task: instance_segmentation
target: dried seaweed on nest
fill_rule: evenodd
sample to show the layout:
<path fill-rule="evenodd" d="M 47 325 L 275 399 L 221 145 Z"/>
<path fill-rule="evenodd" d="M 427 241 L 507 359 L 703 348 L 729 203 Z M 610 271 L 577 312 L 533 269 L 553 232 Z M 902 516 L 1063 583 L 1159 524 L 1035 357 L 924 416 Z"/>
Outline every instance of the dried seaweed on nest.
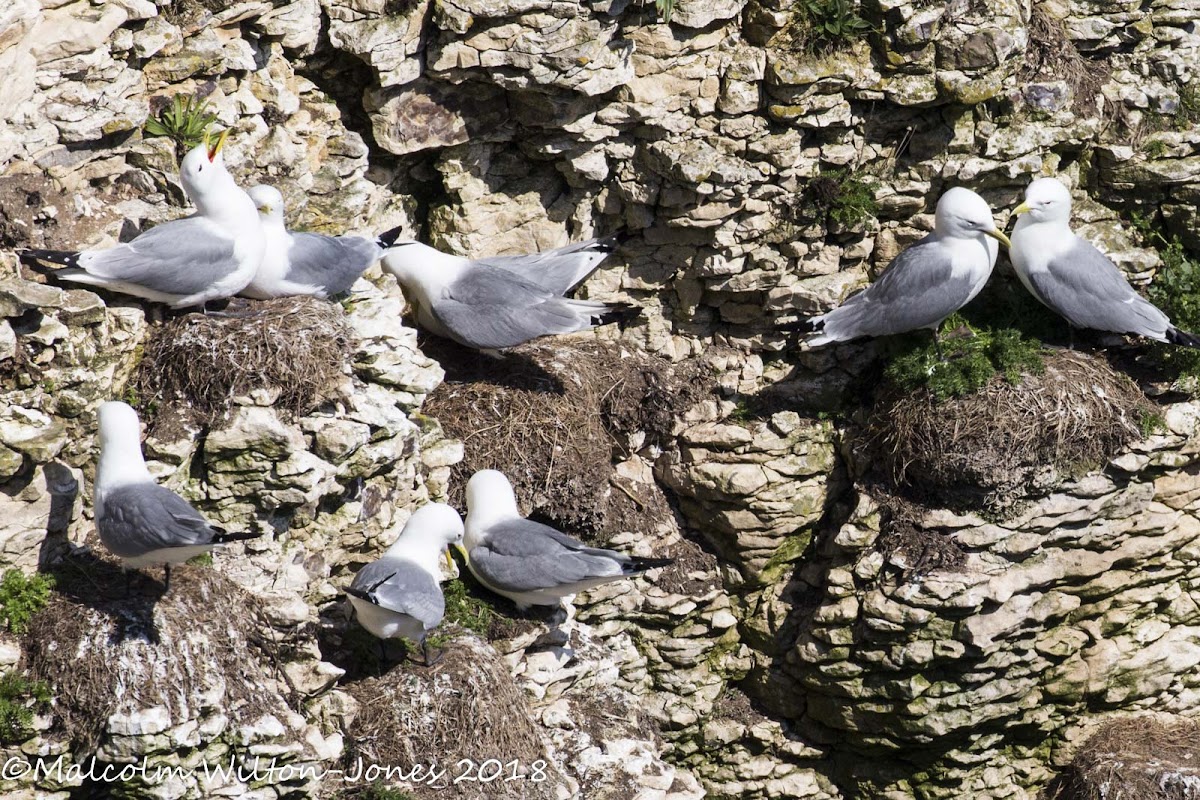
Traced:
<path fill-rule="evenodd" d="M 1048 800 L 1198 800 L 1200 796 L 1200 723 L 1190 720 L 1166 723 L 1149 716 L 1116 720 L 1104 726 L 1081 746 L 1070 764 L 1047 792 Z"/>
<path fill-rule="evenodd" d="M 924 389 L 907 394 L 888 390 L 876 402 L 859 446 L 874 456 L 892 485 L 909 488 L 951 505 L 1001 507 L 1030 489 L 1052 485 L 1063 477 L 1102 464 L 1130 443 L 1142 439 L 1142 422 L 1156 410 L 1130 378 L 1113 370 L 1105 361 L 1075 351 L 1057 351 L 1047 355 L 1044 375 L 1027 375 L 1016 386 L 997 376 L 978 393 L 937 403 Z"/>
<path fill-rule="evenodd" d="M 247 314 L 227 317 L 189 314 L 171 319 L 151 334 L 131 384 L 144 408 L 168 406 L 182 401 L 211 421 L 227 409 L 234 397 L 260 388 L 281 393 L 274 405 L 301 415 L 314 409 L 343 373 L 354 343 L 340 304 L 309 297 L 290 297 L 267 301 L 249 301 Z"/>
<path fill-rule="evenodd" d="M 629 437 L 644 432 L 649 441 L 664 441 L 672 434 L 678 417 L 708 392 L 705 368 L 698 363 L 675 365 L 649 355 L 623 352 L 617 347 L 591 342 L 529 345 L 518 349 L 497 360 L 474 354 L 434 356 L 447 367 L 447 379 L 428 398 L 423 412 L 438 419 L 447 434 L 464 442 L 464 459 L 452 469 L 450 503 L 462 508 L 464 484 L 477 469 L 499 469 L 510 478 L 518 496 L 554 522 L 575 531 L 605 534 L 645 528 L 647 517 L 658 518 L 672 514 L 661 494 L 643 491 L 641 485 L 621 480 L 613 474 L 612 458 L 625 456 Z"/>
<path fill-rule="evenodd" d="M 408 791 L 416 797 L 485 797 L 496 800 L 554 798 L 562 779 L 548 756 L 525 699 L 502 660 L 493 651 L 472 639 L 459 639 L 446 645 L 443 657 L 435 666 L 424 670 L 399 665 L 383 676 L 361 680 L 344 687 L 361 705 L 348 734 L 347 764 L 359 758 L 367 763 L 408 767 L 435 763 L 455 777 L 458 759 L 470 759 L 477 765 L 491 758 L 507 763 L 515 760 L 530 778 L 481 784 L 468 781 L 439 788 L 419 784 Z M 543 780 L 532 779 L 532 768 L 537 761 L 544 762 Z"/>

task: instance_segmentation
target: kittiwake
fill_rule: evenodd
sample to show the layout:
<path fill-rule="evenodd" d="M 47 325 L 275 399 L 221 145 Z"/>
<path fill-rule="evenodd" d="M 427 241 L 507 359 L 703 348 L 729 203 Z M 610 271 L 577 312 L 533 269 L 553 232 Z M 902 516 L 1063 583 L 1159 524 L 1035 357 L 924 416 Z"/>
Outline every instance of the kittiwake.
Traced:
<path fill-rule="evenodd" d="M 213 141 L 208 138 L 185 155 L 180 167 L 181 184 L 198 211 L 194 215 L 153 227 L 127 243 L 104 249 L 76 252 L 30 249 L 17 251 L 22 261 L 57 278 L 135 296 L 179 308 L 204 305 L 207 301 L 231 297 L 247 286 L 253 278 L 265 251 L 266 239 L 253 201 L 236 183 L 224 165 L 222 149 L 229 130 L 225 130 Z M 39 260 L 66 266 L 59 268 L 45 267 Z"/>
<path fill-rule="evenodd" d="M 397 539 L 379 559 L 363 567 L 356 575 L 347 592 L 360 624 L 379 639 L 404 638 L 422 645 L 426 663 L 429 663 L 428 651 L 424 649 L 427 635 L 441 622 L 445 611 L 444 597 L 440 585 L 440 555 L 448 554 L 447 547 L 463 540 L 464 526 L 459 514 L 449 505 L 430 502 L 413 513 Z"/>
<path fill-rule="evenodd" d="M 170 589 L 170 565 L 184 562 L 220 544 L 259 537 L 263 532 L 230 533 L 208 522 L 189 504 L 173 492 L 156 484 L 148 470 L 141 451 L 139 418 L 133 408 L 122 402 L 110 400 L 99 407 L 100 454 L 94 490 L 94 515 L 101 544 L 121 559 L 124 567 L 165 566 L 165 589 Z"/>
<path fill-rule="evenodd" d="M 397 241 L 382 258 L 383 269 L 396 277 L 414 311 L 418 324 L 437 335 L 478 350 L 504 350 L 543 336 L 587 330 L 600 324 L 631 319 L 640 314 L 640 308 L 629 304 L 570 299 L 563 296 L 585 267 L 555 268 L 553 277 L 537 278 L 533 260 L 539 255 L 508 257 L 474 260 L 447 254 L 421 243 Z"/>
<path fill-rule="evenodd" d="M 804 322 L 804 329 L 818 332 L 807 341 L 811 347 L 861 338 L 897 334 L 920 329 L 932 329 L 936 342 L 938 329 L 944 320 L 975 297 L 986 284 L 998 255 L 998 241 L 1009 246 L 1009 240 L 996 226 L 989 207 L 982 197 L 967 188 L 955 187 L 943 193 L 936 207 L 934 231 L 896 256 L 875 282 L 831 311 Z"/>
<path fill-rule="evenodd" d="M 549 526 L 520 517 L 511 483 L 497 470 L 484 470 L 474 473 L 466 487 L 468 511 L 463 542 L 469 569 L 485 587 L 514 601 L 521 611 L 533 605 L 555 606 L 578 591 L 645 572 L 672 563 L 670 559 L 632 557 L 612 550 L 591 547 Z"/>
<path fill-rule="evenodd" d="M 265 254 L 252 281 L 239 294 L 256 300 L 299 295 L 312 295 L 323 299 L 347 291 L 360 276 L 377 261 L 400 234 L 401 228 L 397 227 L 382 234 L 374 240 L 359 236 L 346 235 L 335 237 L 309 232 L 290 232 L 285 228 L 283 195 L 275 188 L 267 185 L 257 185 L 247 191 L 259 211 L 267 242 Z"/>
<path fill-rule="evenodd" d="M 1071 327 L 1145 336 L 1154 340 L 1200 348 L 1200 337 L 1175 327 L 1166 315 L 1135 291 L 1118 268 L 1092 244 L 1073 233 L 1069 225 L 1072 202 L 1068 188 L 1055 178 L 1039 178 L 1027 186 L 1024 202 L 1013 211 L 1018 217 L 1012 236 L 1011 258 L 1019 279 L 1039 301 L 1066 319 Z"/>

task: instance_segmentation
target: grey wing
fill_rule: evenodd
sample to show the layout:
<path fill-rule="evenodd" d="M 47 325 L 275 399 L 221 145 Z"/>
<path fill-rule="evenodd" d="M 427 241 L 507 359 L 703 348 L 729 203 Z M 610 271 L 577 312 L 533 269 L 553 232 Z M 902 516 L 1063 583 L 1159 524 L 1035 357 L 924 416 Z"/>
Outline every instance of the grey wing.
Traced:
<path fill-rule="evenodd" d="M 900 333 L 934 326 L 970 301 L 974 284 L 970 276 L 953 279 L 953 266 L 949 253 L 930 235 L 906 249 L 896 257 L 876 282 L 821 318 L 824 323 L 822 331 L 829 339 L 843 341 L 864 336 L 876 336 Z"/>
<path fill-rule="evenodd" d="M 190 217 L 156 226 L 127 243 L 102 251 L 90 251 L 80 261 L 80 266 L 92 275 L 141 286 L 167 294 L 188 295 L 200 293 L 238 268 L 233 239 L 218 235 L 212 223 L 198 217 Z"/>
<path fill-rule="evenodd" d="M 484 581 L 498 588 L 518 592 L 568 585 L 592 578 L 621 575 L 628 558 L 612 551 L 587 547 L 580 542 L 547 526 L 520 518 L 489 527 L 486 542 L 472 549 L 469 562 Z"/>
<path fill-rule="evenodd" d="M 380 559 L 365 566 L 357 573 L 351 585 L 353 589 L 367 593 L 371 602 L 390 611 L 406 614 L 421 622 L 427 630 L 437 626 L 445 614 L 444 596 L 440 587 L 430 575 L 412 562 L 396 559 Z"/>
<path fill-rule="evenodd" d="M 152 483 L 126 485 L 110 491 L 104 498 L 103 512 L 96 522 L 102 541 L 109 550 L 121 557 L 134 558 L 159 549 L 207 544 L 224 531 L 209 523 L 189 504 L 172 491 Z"/>
<path fill-rule="evenodd" d="M 564 295 L 583 281 L 597 269 L 601 263 L 614 249 L 612 236 L 590 240 L 535 254 L 511 256 L 495 256 L 479 259 L 475 263 L 499 267 L 518 274 L 545 290 L 558 295 Z"/>
<path fill-rule="evenodd" d="M 336 295 L 349 289 L 358 278 L 365 271 L 381 257 L 383 251 L 371 240 L 356 236 L 331 237 L 318 234 L 301 232 L 292 234 L 292 243 L 288 252 L 289 270 L 286 279 L 294 283 L 324 287 L 325 295 Z"/>
<path fill-rule="evenodd" d="M 1171 323 L 1165 314 L 1147 301 L 1132 288 L 1122 273 L 1106 256 L 1084 239 L 1077 238 L 1075 245 L 1065 253 L 1052 259 L 1045 271 L 1029 272 L 1028 278 L 1035 293 L 1043 303 L 1067 319 L 1073 327 L 1136 334 L 1164 340 Z"/>
<path fill-rule="evenodd" d="M 479 349 L 501 349 L 518 345 L 540 336 L 572 332 L 588 326 L 588 318 L 577 309 L 578 301 L 566 300 L 550 293 L 512 272 L 486 265 L 476 265 L 450 285 L 448 295 L 433 300 L 431 311 L 438 320 L 460 343 Z"/>

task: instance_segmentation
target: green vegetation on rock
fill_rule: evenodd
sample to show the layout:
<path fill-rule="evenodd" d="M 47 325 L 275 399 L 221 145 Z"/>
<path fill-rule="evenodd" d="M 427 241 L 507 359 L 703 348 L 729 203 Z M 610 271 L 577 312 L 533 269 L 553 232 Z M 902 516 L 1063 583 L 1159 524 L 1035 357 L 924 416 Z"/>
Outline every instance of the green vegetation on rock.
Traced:
<path fill-rule="evenodd" d="M 451 623 L 481 636 L 485 636 L 495 612 L 485 601 L 471 594 L 462 580 L 453 580 L 443 585 L 443 592 L 445 600 L 445 612 L 444 623 Z"/>
<path fill-rule="evenodd" d="M 827 224 L 834 224 L 848 228 L 852 228 L 875 216 L 878 210 L 874 195 L 879 185 L 870 178 L 841 169 L 826 172 L 809 181 L 803 192 L 802 206 L 807 206 L 816 216 L 824 218 Z"/>
<path fill-rule="evenodd" d="M 1133 225 L 1153 247 L 1157 249 L 1162 259 L 1162 264 L 1146 292 L 1148 300 L 1162 310 L 1178 328 L 1192 332 L 1200 329 L 1200 261 L 1191 256 L 1178 236 L 1165 237 L 1146 216 L 1134 214 Z M 1195 379 L 1200 378 L 1200 351 L 1180 346 L 1155 343 L 1154 348 L 1154 360 L 1167 370 L 1184 378 Z"/>
<path fill-rule="evenodd" d="M 803 0 L 799 5 L 799 13 L 804 16 L 805 33 L 804 40 L 805 48 L 812 52 L 820 52 L 838 49 L 849 45 L 872 30 L 871 25 L 859 15 L 857 4 L 851 0 Z"/>
<path fill-rule="evenodd" d="M 973 327 L 956 313 L 943 324 L 942 329 L 952 334 L 943 338 L 941 346 L 945 361 L 939 358 L 934 341 L 918 334 L 906 337 L 906 343 L 885 369 L 885 378 L 905 391 L 913 391 L 925 387 L 939 401 L 972 393 L 986 385 L 999 372 L 1012 384 L 1020 383 L 1022 373 L 1041 374 L 1045 369 L 1041 343 L 1012 328 Z"/>
<path fill-rule="evenodd" d="M 10 569 L 5 572 L 0 582 L 0 627 L 17 634 L 27 631 L 30 619 L 42 608 L 46 605 L 55 582 L 52 576 L 36 574 L 27 577 L 20 569 Z"/>
<path fill-rule="evenodd" d="M 25 678 L 12 671 L 0 678 L 0 744 L 15 744 L 29 738 L 32 734 L 33 705 L 43 705 L 48 703 L 51 698 L 49 687 L 46 683 Z"/>
<path fill-rule="evenodd" d="M 163 136 L 171 138 L 176 144 L 178 151 L 186 152 L 202 142 L 206 129 L 217 119 L 216 114 L 207 110 L 208 102 L 192 95 L 180 93 L 175 95 L 169 104 L 160 111 L 158 115 L 147 119 L 143 129 L 145 136 Z"/>

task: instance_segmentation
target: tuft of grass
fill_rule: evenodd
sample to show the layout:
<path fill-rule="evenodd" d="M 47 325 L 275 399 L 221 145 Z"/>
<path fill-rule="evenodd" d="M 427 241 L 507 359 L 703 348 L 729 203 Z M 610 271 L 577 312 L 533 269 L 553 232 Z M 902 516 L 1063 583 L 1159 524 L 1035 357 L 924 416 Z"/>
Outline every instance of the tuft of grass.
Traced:
<path fill-rule="evenodd" d="M 873 30 L 872 26 L 859 15 L 857 3 L 852 0 L 800 0 L 798 13 L 803 14 L 803 22 L 805 29 L 805 48 L 814 53 L 828 52 L 846 47 Z"/>
<path fill-rule="evenodd" d="M 974 393 L 989 383 L 994 375 L 1001 374 L 1011 385 L 1019 384 L 1023 373 L 1040 374 L 1046 370 L 1040 341 L 1025 337 L 1020 331 L 1009 328 L 973 328 L 956 313 L 943 324 L 943 329 L 967 334 L 941 341 L 945 361 L 939 359 L 932 339 L 922 344 L 915 336 L 909 338 L 907 346 L 888 364 L 884 373 L 887 380 L 908 393 L 925 387 L 937 402 Z"/>
<path fill-rule="evenodd" d="M 32 734 L 33 707 L 47 705 L 51 698 L 49 686 L 43 681 L 30 680 L 11 671 L 0 677 L 0 744 L 11 745 L 27 740 Z"/>
<path fill-rule="evenodd" d="M 1176 121 L 1180 126 L 1187 127 L 1183 124 L 1192 125 L 1200 123 L 1200 79 L 1193 78 L 1190 82 L 1179 87 L 1179 107 L 1176 112 Z"/>
<path fill-rule="evenodd" d="M 183 153 L 200 144 L 207 129 L 217 118 L 216 114 L 208 110 L 208 102 L 193 95 L 181 93 L 175 95 L 156 115 L 148 118 L 143 127 L 144 135 L 148 137 L 163 136 L 171 138 L 176 144 L 177 153 Z"/>
<path fill-rule="evenodd" d="M 676 0 L 655 0 L 655 6 L 662 18 L 663 23 L 669 23 L 673 12 Z"/>
<path fill-rule="evenodd" d="M 26 576 L 21 570 L 13 568 L 6 571 L 0 581 L 0 626 L 13 633 L 23 633 L 28 629 L 28 625 L 33 616 L 46 605 L 55 582 L 52 576 L 37 574 Z"/>
<path fill-rule="evenodd" d="M 445 614 L 444 621 L 455 624 L 480 636 L 485 637 L 495 612 L 485 601 L 471 594 L 462 580 L 453 580 L 443 585 L 443 592 L 445 600 Z"/>
<path fill-rule="evenodd" d="M 1142 146 L 1142 152 L 1150 158 L 1155 159 L 1165 156 L 1169 149 L 1168 145 L 1162 139 L 1148 139 Z"/>
<path fill-rule="evenodd" d="M 1167 429 L 1165 417 L 1160 413 L 1154 411 L 1142 410 L 1137 416 L 1137 422 L 1139 430 L 1144 438 L 1163 431 Z"/>
<path fill-rule="evenodd" d="M 869 178 L 841 169 L 824 173 L 810 181 L 803 190 L 803 205 L 808 206 L 818 217 L 824 217 L 827 225 L 836 224 L 846 228 L 854 228 L 877 214 L 878 206 L 874 197 L 878 184 Z"/>

